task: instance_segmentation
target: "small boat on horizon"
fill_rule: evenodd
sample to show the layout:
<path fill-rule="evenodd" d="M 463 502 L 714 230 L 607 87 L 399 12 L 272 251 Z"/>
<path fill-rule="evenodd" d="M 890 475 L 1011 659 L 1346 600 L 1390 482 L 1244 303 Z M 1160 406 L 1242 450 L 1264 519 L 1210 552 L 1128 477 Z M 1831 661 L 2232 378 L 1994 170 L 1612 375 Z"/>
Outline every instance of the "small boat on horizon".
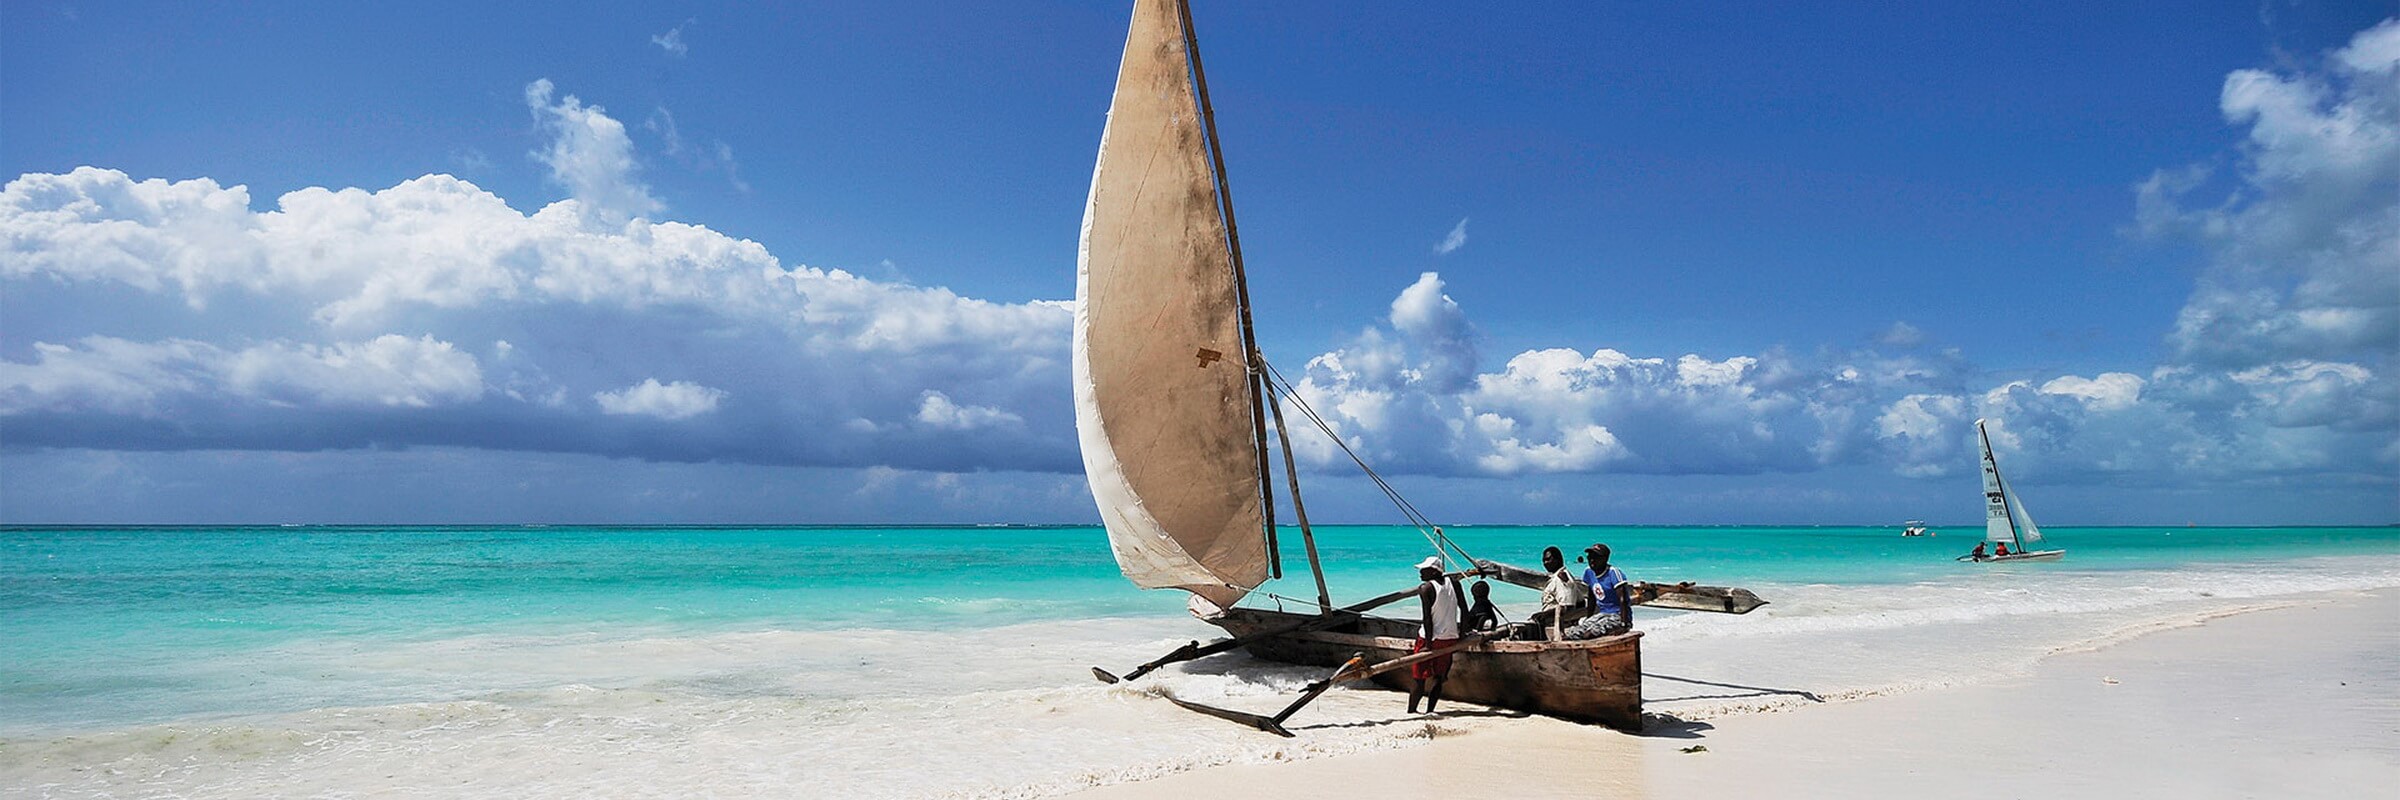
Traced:
<path fill-rule="evenodd" d="M 2015 493 L 2010 490 L 1997 465 L 1984 420 L 1979 418 L 1975 424 L 1978 433 L 1987 516 L 1986 538 L 1974 553 L 1959 557 L 1959 560 L 1986 563 L 2026 561 L 2056 561 L 2063 558 L 2065 549 L 2032 550 L 2043 541 L 2042 533 Z M 1995 552 L 1985 553 L 1982 544 L 1995 545 Z"/>
<path fill-rule="evenodd" d="M 1910 520 L 1904 523 L 1903 537 L 1934 536 L 1933 532 L 1928 529 L 1926 521 L 1922 520 Z"/>

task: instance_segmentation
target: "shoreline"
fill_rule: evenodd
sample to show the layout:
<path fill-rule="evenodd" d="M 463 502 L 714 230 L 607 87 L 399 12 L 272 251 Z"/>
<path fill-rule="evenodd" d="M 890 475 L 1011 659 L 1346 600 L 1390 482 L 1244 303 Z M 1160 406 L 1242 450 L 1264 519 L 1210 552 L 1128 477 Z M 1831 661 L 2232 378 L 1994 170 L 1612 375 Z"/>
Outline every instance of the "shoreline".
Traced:
<path fill-rule="evenodd" d="M 1122 668 L 1217 631 L 1177 609 L 1157 611 L 1071 532 L 979 557 L 1017 566 L 1081 557 L 1081 573 L 1028 581 L 1012 570 L 907 576 L 856 575 L 838 555 L 985 553 L 972 533 L 942 539 L 699 534 L 538 536 L 496 532 L 323 537 L 296 548 L 292 536 L 58 536 L 27 541 L 8 638 L 26 643 L 0 705 L 0 795 L 83 796 L 169 793 L 198 798 L 370 793 L 535 800 L 603 795 L 786 797 L 794 792 L 861 798 L 1054 796 L 1106 786 L 1149 792 L 1283 763 L 1300 768 L 1271 787 L 1390 786 L 1393 796 L 1495 791 L 1494 773 L 1568 794 L 1678 786 L 1672 758 L 1720 771 L 1807 771 L 1802 766 L 1741 767 L 1832 728 L 1817 719 L 2025 677 L 2042 664 L 2175 626 L 2219 627 L 2288 610 L 2200 622 L 2228 611 L 2400 590 L 2400 538 L 2322 540 L 2269 531 L 2205 543 L 2176 532 L 2095 543 L 2088 569 L 1948 569 L 1898 537 L 1773 530 L 1697 540 L 1661 530 L 1659 573 L 1693 572 L 1728 549 L 1756 556 L 1744 569 L 1777 604 L 1745 616 L 1662 613 L 1644 616 L 1647 710 L 1682 723 L 1651 740 L 1449 703 L 1440 719 L 1403 715 L 1401 694 L 1352 686 L 1327 693 L 1289 723 L 1291 740 L 1192 714 L 1162 697 L 1271 714 L 1325 672 L 1226 653 L 1113 686 L 1088 680 L 1090 665 Z M 2260 686 L 2254 667 L 2176 680 Z M 1744 745 L 1736 736 L 1788 717 L 1807 723 Z M 1950 733 L 1965 754 L 2014 734 Z M 1977 770 L 1981 761 L 1920 756 L 1891 762 Z M 2072 744 L 2081 731 L 2051 732 L 2026 753 Z M 1729 784 L 1748 797 L 1779 787 L 1772 777 Z M 1395 545 L 1352 562 L 1396 562 L 1413 551 Z M 1889 567 L 1875 582 L 1855 582 L 1855 561 Z M 362 560 L 401 566 L 359 579 Z M 2160 552 L 2192 560 L 2135 568 Z M 725 580 L 770 572 L 788 580 Z M 2290 720 L 2326 714 L 2281 709 Z M 1359 572 L 1344 593 L 1365 593 Z"/>
<path fill-rule="evenodd" d="M 2019 797 L 2032 796 L 2357 796 L 2400 783 L 2400 665 L 2385 663 L 2400 650 L 2400 587 L 2292 595 L 2053 648 L 2024 673 L 2000 679 L 1686 721 L 1664 716 L 1638 736 L 1536 716 L 1451 730 L 1428 718 L 1426 744 L 1297 761 L 1216 766 L 1073 793 L 1089 799 L 1339 793 L 1390 798 L 1477 795 L 1504 784 L 1512 797 L 1669 797 L 1711 791 L 1738 797 L 1867 796 Z"/>

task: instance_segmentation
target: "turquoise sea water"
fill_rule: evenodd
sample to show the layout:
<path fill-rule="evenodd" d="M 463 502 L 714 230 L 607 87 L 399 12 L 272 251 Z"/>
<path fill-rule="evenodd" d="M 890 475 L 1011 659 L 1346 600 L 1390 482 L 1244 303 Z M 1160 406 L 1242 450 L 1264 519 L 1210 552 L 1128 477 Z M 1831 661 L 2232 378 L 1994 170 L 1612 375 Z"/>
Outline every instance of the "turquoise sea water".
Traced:
<path fill-rule="evenodd" d="M 557 527 L 0 527 L 0 790 L 63 770 L 92 792 L 122 789 L 82 767 L 151 771 L 153 784 L 205 796 L 316 779 L 335 789 L 393 761 L 358 760 L 366 742 L 389 759 L 452 758 L 496 776 L 490 795 L 524 796 L 525 779 L 565 787 L 537 761 L 473 761 L 520 737 L 604 760 L 630 742 L 796 739 L 826 780 L 843 781 L 909 750 L 925 725 L 964 726 L 958 736 L 999 753 L 1029 747 L 1017 772 L 965 767 L 858 783 L 861 793 L 1037 794 L 1188 762 L 1190 746 L 1088 751 L 1082 729 L 1159 712 L 1141 694 L 1091 685 L 1083 665 L 1136 663 L 1175 642 L 1212 633 L 1184 614 L 1182 593 L 1136 591 L 1118 573 L 1097 527 Z M 1773 603 L 1748 617 L 1645 611 L 1646 666 L 1740 683 L 1775 681 L 1818 693 L 1889 691 L 1932 674 L 1967 679 L 2081 642 L 2283 594 L 2400 585 L 2400 528 L 2049 528 L 2050 544 L 2070 551 L 2063 563 L 1990 565 L 1953 561 L 1977 541 L 1979 528 L 1904 539 L 1895 527 L 1455 527 L 1448 536 L 1475 556 L 1532 566 L 1541 547 L 1608 543 L 1634 579 L 1746 586 Z M 1337 602 L 1403 588 L 1431 546 L 1413 528 L 1328 526 L 1317 533 Z M 1300 678 L 1234 659 L 1163 674 L 1155 682 L 1182 693 L 1269 694 Z M 1247 602 L 1313 597 L 1295 531 L 1285 533 L 1287 577 Z M 1206 727 L 1189 732 L 1205 746 L 1258 758 L 1256 740 Z M 1033 712 L 1092 718 L 1046 735 L 1020 727 Z M 1494 596 L 1521 611 L 1531 594 L 1507 588 Z M 1808 661 L 1824 652 L 1856 652 L 1870 659 Z M 1653 706 L 1678 699 L 1658 680 Z M 1720 703 L 1683 713 L 1738 712 Z"/>
<path fill-rule="evenodd" d="M 0 730 L 173 717 L 185 708 L 165 694 L 208 691 L 173 665 L 306 639 L 397 640 L 606 628 L 647 628 L 688 633 L 752 629 L 946 629 L 1111 616 L 1181 614 L 1181 593 L 1136 591 L 1118 575 L 1101 531 L 1092 527 L 844 528 L 470 527 L 181 527 L 173 528 L 18 528 L 0 532 L 0 633 L 13 652 L 0 671 Z M 1975 531 L 1902 539 L 1889 527 L 1460 527 L 1446 528 L 1452 540 L 1476 556 L 1535 566 L 1541 546 L 1554 544 L 1571 554 L 1593 541 L 1608 542 L 1635 577 L 1729 585 L 1898 584 L 1979 577 L 1992 568 L 1952 561 L 1975 541 Z M 2400 553 L 2400 528 L 2053 528 L 2051 542 L 2071 549 L 2070 561 L 2042 567 L 2052 573 L 2160 570 L 2333 556 Z M 1336 601 L 1376 595 L 1413 580 L 1410 565 L 1432 548 L 1413 528 L 1327 527 L 1317 533 Z M 1314 597 L 1297 553 L 1272 594 Z"/>

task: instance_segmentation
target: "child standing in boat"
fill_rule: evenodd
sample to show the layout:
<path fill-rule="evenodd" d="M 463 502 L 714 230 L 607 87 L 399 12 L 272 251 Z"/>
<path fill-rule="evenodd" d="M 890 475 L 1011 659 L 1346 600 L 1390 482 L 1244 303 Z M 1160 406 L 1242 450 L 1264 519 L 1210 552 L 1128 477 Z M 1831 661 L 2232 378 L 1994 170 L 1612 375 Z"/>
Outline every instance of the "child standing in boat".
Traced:
<path fill-rule="evenodd" d="M 1494 629 L 1499 623 L 1498 610 L 1489 597 L 1489 585 L 1487 581 L 1479 580 L 1469 587 L 1472 600 L 1462 618 L 1462 630 L 1466 632 L 1484 632 Z"/>

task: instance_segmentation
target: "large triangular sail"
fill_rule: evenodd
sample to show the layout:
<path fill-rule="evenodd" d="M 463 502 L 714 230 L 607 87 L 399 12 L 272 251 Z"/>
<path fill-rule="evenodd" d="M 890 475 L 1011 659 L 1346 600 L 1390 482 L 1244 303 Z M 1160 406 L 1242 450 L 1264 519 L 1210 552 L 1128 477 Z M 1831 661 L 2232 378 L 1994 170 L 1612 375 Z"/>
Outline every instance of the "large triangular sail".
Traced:
<path fill-rule="evenodd" d="M 1243 290 L 1190 49 L 1189 18 L 1181 0 L 1138 0 L 1096 165 L 1079 244 L 1072 364 L 1078 433 L 1087 476 L 1122 573 L 1143 588 L 1181 588 L 1226 607 L 1268 578 L 1270 568 L 1258 400 L 1246 331 Z"/>
<path fill-rule="evenodd" d="M 2009 491 L 2008 496 L 2011 510 L 2017 521 L 2017 529 L 2021 549 L 2030 549 L 2031 545 L 2038 544 L 2043 538 L 2039 529 L 2018 495 Z"/>
<path fill-rule="evenodd" d="M 2021 552 L 2026 542 L 2039 540 L 2038 530 L 2033 529 L 2029 518 L 2023 517 L 2021 504 L 2009 492 L 1997 466 L 1984 420 L 1978 419 L 1975 424 L 1977 429 L 1987 513 L 1987 542 L 2004 543 Z"/>

